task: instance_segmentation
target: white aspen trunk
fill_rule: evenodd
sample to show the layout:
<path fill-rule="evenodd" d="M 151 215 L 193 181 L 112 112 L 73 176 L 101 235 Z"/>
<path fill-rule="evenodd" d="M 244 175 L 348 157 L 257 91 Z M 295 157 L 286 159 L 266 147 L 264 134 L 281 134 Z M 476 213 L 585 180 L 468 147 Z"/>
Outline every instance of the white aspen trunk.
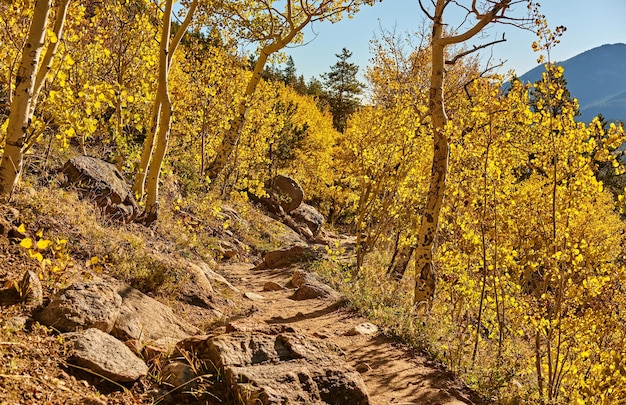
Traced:
<path fill-rule="evenodd" d="M 166 138 L 169 138 L 169 127 L 171 119 L 171 105 L 167 83 L 161 82 L 161 71 L 160 71 L 156 98 L 152 109 L 148 135 L 145 140 L 139 165 L 133 186 L 133 193 L 137 199 L 142 199 L 144 195 L 145 191 L 147 177 L 153 156 L 158 152 L 154 150 L 155 140 L 155 135 L 161 132 L 160 123 L 165 121 L 161 119 L 164 98 L 162 94 L 164 90 L 160 87 L 164 85 L 169 112 L 165 113 L 170 117 L 164 120 L 168 122 Z M 174 54 L 192 20 L 198 5 L 198 0 L 194 0 L 190 6 L 186 16 L 178 31 L 168 47 L 166 54 L 167 66 L 168 71 Z M 169 18 L 167 41 L 160 44 L 169 43 L 169 34 L 171 22 L 171 15 Z M 164 150 L 159 164 L 159 172 L 166 150 Z M 165 72 L 165 76 L 167 79 L 168 72 Z M 163 42 L 163 34 L 161 39 Z"/>
<path fill-rule="evenodd" d="M 279 51 L 289 44 L 300 31 L 309 23 L 311 16 L 310 16 L 297 26 L 293 26 L 290 32 L 283 38 L 263 47 L 254 68 L 252 76 L 246 87 L 243 99 L 239 104 L 237 114 L 219 146 L 216 151 L 216 156 L 209 165 L 207 172 L 209 179 L 214 180 L 225 167 L 232 152 L 237 145 L 244 126 L 248 103 L 254 94 L 262 77 L 262 73 L 269 56 Z"/>
<path fill-rule="evenodd" d="M 445 46 L 441 41 L 443 34 L 443 1 L 438 1 L 434 16 L 432 40 L 432 61 L 429 103 L 433 128 L 433 143 L 434 147 L 430 181 L 426 204 L 423 210 L 417 241 L 416 254 L 414 305 L 426 305 L 426 309 L 430 309 L 435 294 L 436 278 L 433 261 L 433 255 L 434 243 L 438 225 L 440 210 L 443 203 L 449 156 L 449 144 L 445 132 L 445 128 L 448 120 L 445 111 L 443 92 L 443 87 L 445 71 L 445 63 L 444 56 Z"/>
<path fill-rule="evenodd" d="M 169 96 L 168 81 L 168 77 L 170 62 L 169 47 L 171 27 L 171 17 L 173 0 L 167 0 L 164 12 L 160 47 L 159 70 L 158 80 L 159 79 L 158 91 L 156 96 L 154 113 L 160 103 L 160 113 L 158 116 L 158 133 L 155 134 L 153 155 L 148 170 L 148 174 L 146 184 L 146 190 L 147 196 L 145 214 L 142 219 L 145 223 L 151 223 L 155 221 L 158 213 L 158 207 L 159 177 L 162 164 L 167 148 L 169 137 L 171 118 L 171 104 Z"/>
<path fill-rule="evenodd" d="M 22 169 L 23 159 L 23 150 L 25 138 L 31 115 L 31 106 L 40 56 L 44 43 L 46 31 L 46 26 L 52 2 L 51 0 L 35 0 L 34 11 L 27 39 L 22 53 L 22 57 L 15 83 L 15 94 L 11 103 L 8 121 L 6 143 L 4 149 L 4 153 L 0 162 L 0 201 L 9 201 Z"/>
<path fill-rule="evenodd" d="M 70 0 L 61 0 L 57 6 L 54 26 L 52 30 L 56 37 L 56 42 L 50 42 L 47 48 L 36 76 L 30 109 L 30 116 L 32 117 L 36 106 L 37 100 L 45 82 L 45 80 L 52 66 L 54 56 L 56 55 L 62 36 L 68 8 Z"/>
<path fill-rule="evenodd" d="M 251 78 L 248 83 L 243 97 L 238 106 L 237 115 L 233 120 L 221 143 L 216 150 L 216 154 L 213 160 L 209 165 L 207 169 L 207 175 L 212 181 L 216 178 L 226 165 L 231 154 L 237 145 L 245 124 L 245 118 L 248 107 L 248 102 L 253 95 L 261 80 L 263 70 L 270 54 L 265 47 L 262 51 L 257 61 Z"/>

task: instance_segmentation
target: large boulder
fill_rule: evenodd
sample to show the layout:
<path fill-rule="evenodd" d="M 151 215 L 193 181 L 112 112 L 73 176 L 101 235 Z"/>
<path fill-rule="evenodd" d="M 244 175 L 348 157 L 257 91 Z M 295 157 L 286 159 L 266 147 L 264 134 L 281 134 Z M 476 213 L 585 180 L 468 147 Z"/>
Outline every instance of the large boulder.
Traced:
<path fill-rule="evenodd" d="M 124 283 L 117 281 L 116 286 L 117 291 L 123 300 L 120 310 L 120 314 L 116 320 L 111 333 L 121 340 L 135 339 L 144 342 L 152 342 L 167 338 L 171 338 L 181 340 L 191 335 L 197 334 L 199 330 L 175 315 L 171 308 L 146 295 Z"/>
<path fill-rule="evenodd" d="M 109 215 L 113 218 L 127 222 L 131 221 L 141 212 L 131 192 L 122 175 L 113 164 L 88 156 L 78 156 L 71 159 L 63 166 L 62 171 L 67 177 L 68 183 L 74 185 L 79 191 L 83 197 L 92 200 Z"/>
<path fill-rule="evenodd" d="M 289 213 L 300 206 L 304 197 L 304 192 L 299 183 L 290 177 L 282 175 L 277 175 L 271 182 L 269 188 L 272 191 L 276 194 L 282 208 L 284 212 Z"/>
<path fill-rule="evenodd" d="M 148 371 L 147 365 L 132 352 L 125 344 L 99 329 L 91 328 L 83 331 L 64 334 L 64 340 L 70 344 L 69 352 L 70 361 L 95 373 L 116 382 L 131 382 L 147 375 Z"/>
<path fill-rule="evenodd" d="M 178 317 L 173 313 L 172 309 L 126 284 L 113 278 L 95 278 L 88 282 L 76 283 L 62 290 L 54 296 L 49 304 L 41 310 L 37 317 L 38 322 L 64 332 L 70 332 L 79 329 L 96 328 L 106 333 L 110 333 L 121 340 L 135 340 L 148 343 L 162 341 L 167 338 L 176 341 L 198 333 L 198 329 Z"/>
<path fill-rule="evenodd" d="M 263 262 L 258 265 L 256 269 L 268 269 L 286 267 L 295 263 L 317 259 L 320 255 L 317 250 L 309 246 L 301 244 L 297 244 L 295 245 L 289 246 L 266 253 L 263 258 Z"/>
<path fill-rule="evenodd" d="M 301 203 L 297 208 L 290 213 L 296 222 L 305 224 L 311 232 L 313 236 L 317 236 L 321 230 L 325 220 L 324 216 L 312 206 L 305 203 Z"/>
<path fill-rule="evenodd" d="M 109 280 L 105 279 L 95 279 L 88 282 L 76 283 L 60 291 L 52 297 L 51 302 L 37 314 L 37 320 L 42 324 L 56 329 L 62 332 L 69 332 L 79 329 L 96 328 L 106 333 L 111 331 L 116 320 L 120 314 L 122 303 L 122 298 Z"/>
<path fill-rule="evenodd" d="M 235 396 L 242 399 L 243 404 L 253 404 L 270 405 L 287 404 L 342 405 L 346 404 L 365 405 L 370 403 L 368 393 L 360 374 L 342 360 L 340 349 L 332 343 L 291 333 L 283 333 L 272 335 L 256 332 L 235 332 L 186 343 L 193 355 L 218 367 Z"/>

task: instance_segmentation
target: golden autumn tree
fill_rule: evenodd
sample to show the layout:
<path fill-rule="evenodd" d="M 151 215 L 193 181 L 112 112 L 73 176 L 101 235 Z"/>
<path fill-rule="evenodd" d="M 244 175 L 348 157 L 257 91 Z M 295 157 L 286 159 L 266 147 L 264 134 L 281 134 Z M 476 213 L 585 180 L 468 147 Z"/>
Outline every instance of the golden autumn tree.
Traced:
<path fill-rule="evenodd" d="M 225 166 L 229 159 L 232 151 L 236 148 L 243 130 L 250 101 L 255 92 L 260 81 L 265 66 L 269 58 L 282 50 L 289 44 L 301 42 L 303 29 L 315 23 L 325 21 L 338 22 L 345 14 L 350 15 L 357 12 L 361 6 L 366 4 L 371 5 L 376 0 L 333 0 L 297 1 L 289 0 L 282 2 L 271 0 L 254 1 L 250 0 L 222 0 L 213 5 L 213 13 L 222 17 L 237 33 L 240 38 L 259 44 L 258 57 L 245 89 L 244 96 L 237 107 L 235 117 L 230 124 L 230 128 L 224 136 L 215 153 L 215 157 L 208 167 L 207 172 L 209 178 L 215 179 Z"/>
<path fill-rule="evenodd" d="M 144 186 L 147 193 L 145 211 L 139 220 L 148 224 L 154 222 L 157 218 L 158 213 L 159 181 L 162 164 L 167 150 L 170 134 L 172 115 L 172 105 L 169 89 L 169 74 L 174 54 L 193 18 L 195 12 L 198 7 L 199 1 L 195 0 L 191 2 L 186 10 L 187 14 L 175 36 L 171 37 L 173 0 L 166 0 L 162 15 L 159 56 L 158 83 L 155 100 L 152 108 L 149 131 L 145 141 L 141 159 L 134 183 L 133 191 L 138 198 L 143 198 Z"/>
<path fill-rule="evenodd" d="M 474 0 L 465 5 L 449 0 L 437 0 L 430 11 L 424 6 L 424 2 L 420 0 L 419 4 L 423 12 L 432 22 L 432 35 L 430 39 L 431 57 L 431 68 L 428 104 L 433 133 L 433 159 L 427 200 L 421 215 L 421 224 L 417 234 L 416 257 L 416 269 L 414 299 L 415 304 L 424 304 L 430 308 L 435 294 L 436 276 L 433 264 L 433 253 L 441 208 L 445 192 L 449 158 L 449 141 L 446 129 L 448 124 L 443 87 L 446 75 L 446 63 L 453 63 L 463 56 L 484 46 L 475 47 L 468 51 L 446 58 L 446 48 L 466 42 L 474 37 L 490 24 L 504 21 L 510 23 L 515 20 L 509 16 L 511 7 L 521 3 L 528 3 L 528 0 L 492 0 L 481 2 Z M 457 5 L 465 12 L 467 25 L 462 24 L 458 32 L 450 33 L 446 28 L 446 9 L 451 5 Z"/>
<path fill-rule="evenodd" d="M 39 0 L 34 2 L 29 30 L 21 51 L 21 60 L 15 78 L 15 86 L 11 102 L 6 133 L 6 137 L 2 159 L 0 163 L 0 199 L 6 201 L 10 198 L 22 170 L 23 156 L 26 135 L 37 101 L 38 97 L 51 66 L 55 54 L 62 36 L 69 0 L 60 1 L 54 9 L 54 23 L 48 32 L 48 25 L 52 23 L 49 17 L 53 8 L 51 0 Z M 47 41 L 46 53 L 41 55 Z"/>

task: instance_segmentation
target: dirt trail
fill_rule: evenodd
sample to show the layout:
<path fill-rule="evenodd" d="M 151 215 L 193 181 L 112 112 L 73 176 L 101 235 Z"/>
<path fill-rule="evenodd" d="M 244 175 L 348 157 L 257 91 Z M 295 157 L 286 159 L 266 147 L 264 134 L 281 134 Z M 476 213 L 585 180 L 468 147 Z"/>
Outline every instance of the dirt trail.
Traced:
<path fill-rule="evenodd" d="M 263 285 L 268 281 L 274 281 L 284 286 L 290 281 L 293 269 L 254 270 L 250 264 L 224 265 L 221 270 L 232 283 L 243 292 L 253 292 L 260 295 L 264 298 L 250 301 L 251 309 L 248 316 L 231 321 L 238 328 L 263 329 L 279 324 L 291 327 L 298 333 L 330 340 L 336 344 L 344 351 L 347 362 L 355 367 L 364 362 L 372 368 L 362 375 L 368 389 L 373 405 L 404 404 L 444 405 L 485 404 L 449 373 L 424 357 L 413 353 L 380 334 L 372 336 L 346 336 L 345 333 L 356 325 L 367 322 L 364 318 L 359 317 L 332 298 L 297 301 L 288 298 L 294 291 L 288 288 L 276 291 L 263 291 Z"/>

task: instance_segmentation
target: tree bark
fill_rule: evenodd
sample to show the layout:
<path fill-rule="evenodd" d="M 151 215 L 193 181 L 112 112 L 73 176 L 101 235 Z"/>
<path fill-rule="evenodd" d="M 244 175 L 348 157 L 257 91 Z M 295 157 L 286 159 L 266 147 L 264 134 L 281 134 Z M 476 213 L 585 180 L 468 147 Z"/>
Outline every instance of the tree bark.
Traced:
<path fill-rule="evenodd" d="M 429 98 L 429 107 L 433 130 L 433 159 L 427 199 L 422 215 L 417 241 L 414 298 L 414 304 L 419 307 L 424 306 L 429 310 L 434 299 L 436 284 L 436 274 L 434 269 L 433 254 L 440 213 L 444 198 L 449 161 L 449 140 L 445 133 L 448 120 L 445 109 L 443 88 L 445 76 L 445 50 L 447 46 L 465 42 L 473 37 L 489 24 L 497 20 L 499 13 L 504 13 L 511 0 L 501 0 L 493 4 L 488 12 L 481 14 L 474 8 L 471 12 L 479 20 L 467 30 L 457 35 L 446 36 L 444 32 L 444 11 L 449 2 L 448 0 L 436 0 L 434 15 L 429 15 L 433 22 L 433 28 L 431 42 L 432 59 Z"/>
<path fill-rule="evenodd" d="M 20 65 L 15 81 L 15 94 L 11 103 L 8 121 L 6 143 L 4 149 L 4 153 L 0 162 L 0 201 L 8 201 L 18 180 L 21 173 L 23 162 L 23 150 L 27 129 L 29 125 L 31 116 L 31 105 L 33 98 L 36 78 L 40 61 L 40 55 L 45 42 L 46 26 L 52 2 L 51 0 L 37 0 L 35 3 L 33 16 L 24 48 Z"/>
<path fill-rule="evenodd" d="M 171 24 L 171 1 L 166 2 L 166 13 L 169 6 L 169 15 L 164 15 L 163 24 L 163 31 L 161 37 L 161 49 L 159 69 L 159 79 L 155 101 L 152 109 L 148 135 L 145 140 L 133 187 L 133 193 L 137 199 L 142 199 L 145 193 L 146 181 L 154 183 L 154 179 L 148 181 L 148 174 L 158 166 L 159 172 L 166 152 L 170 129 L 172 109 L 169 94 L 168 83 L 162 81 L 164 77 L 166 81 L 173 56 L 192 20 L 197 9 L 199 1 L 194 0 L 190 5 L 185 18 L 174 38 L 170 42 Z M 155 138 L 164 131 L 161 126 L 167 122 L 167 131 L 163 136 L 159 135 L 158 143 L 165 137 L 165 150 L 161 151 L 157 146 L 155 150 Z M 153 160 L 162 153 L 160 161 L 154 164 Z M 164 100 L 168 100 L 165 108 L 169 111 L 163 112 Z M 151 191 L 158 193 L 158 185 Z M 155 202 L 158 196 L 152 195 Z M 166 28 L 165 23 L 166 17 L 168 21 Z M 164 65 L 166 71 L 161 70 Z M 167 36 L 164 35 L 167 27 Z M 156 180 L 158 182 L 158 172 Z M 167 47 L 164 51 L 163 46 Z"/>
<path fill-rule="evenodd" d="M 171 121 L 171 103 L 169 95 L 168 82 L 168 78 L 170 63 L 170 45 L 171 17 L 173 0 L 167 0 L 164 11 L 160 47 L 160 52 L 158 82 L 158 87 L 155 102 L 152 113 L 154 119 L 154 115 L 158 110 L 158 126 L 158 131 L 153 136 L 154 149 L 150 161 L 146 183 L 146 192 L 147 196 L 145 212 L 141 219 L 142 222 L 149 224 L 157 220 L 158 210 L 159 177 L 162 164 L 168 145 Z"/>
<path fill-rule="evenodd" d="M 445 45 L 442 41 L 444 25 L 443 20 L 444 1 L 437 1 L 433 24 L 433 32 L 431 41 L 432 55 L 431 78 L 429 98 L 429 105 L 433 129 L 433 158 L 429 188 L 427 199 L 423 212 L 417 240 L 415 277 L 414 300 L 415 305 L 425 305 L 429 310 L 435 295 L 436 277 L 433 262 L 434 241 L 437 230 L 440 211 L 443 201 L 449 158 L 449 144 L 445 132 L 445 128 L 448 120 L 445 110 L 443 94 L 443 88 L 445 69 Z"/>

